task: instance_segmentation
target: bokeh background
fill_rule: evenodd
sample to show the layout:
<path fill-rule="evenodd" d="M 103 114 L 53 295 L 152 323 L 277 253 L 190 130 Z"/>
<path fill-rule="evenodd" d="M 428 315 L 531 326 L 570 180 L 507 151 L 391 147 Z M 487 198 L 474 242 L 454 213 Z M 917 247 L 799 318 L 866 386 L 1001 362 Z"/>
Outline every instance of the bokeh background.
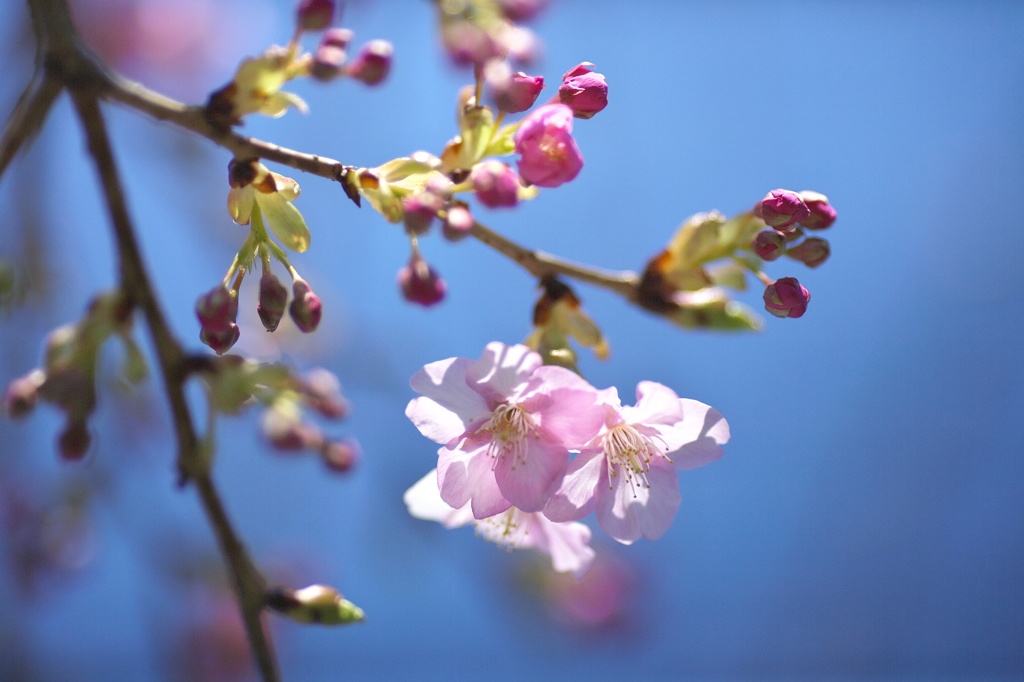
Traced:
<path fill-rule="evenodd" d="M 763 333 L 743 335 L 685 332 L 598 289 L 575 287 L 613 346 L 605 364 L 584 353 L 581 368 L 591 382 L 631 395 L 638 380 L 653 379 L 721 410 L 734 433 L 723 460 L 681 476 L 683 502 L 675 524 L 661 540 L 622 547 L 594 531 L 599 563 L 583 585 L 555 578 L 542 558 L 525 551 L 507 555 L 463 530 L 408 518 L 400 495 L 433 465 L 435 449 L 404 418 L 409 376 L 426 362 L 456 355 L 478 357 L 486 342 L 524 339 L 537 291 L 526 273 L 479 243 L 426 239 L 423 252 L 450 285 L 445 304 L 428 311 L 402 301 L 394 277 L 409 255 L 403 235 L 369 209 L 357 210 L 333 183 L 306 176 L 298 203 L 313 231 L 313 248 L 293 261 L 325 302 L 325 322 L 312 337 L 285 328 L 269 339 L 256 319 L 254 281 L 243 288 L 239 350 L 306 368 L 322 364 L 339 375 L 355 411 L 328 432 L 359 439 L 365 459 L 348 477 L 332 475 L 314 458 L 281 456 L 261 441 L 255 412 L 222 422 L 216 474 L 233 517 L 259 563 L 282 582 L 334 584 L 369 613 L 366 624 L 337 631 L 275 623 L 286 680 L 648 679 L 653 680 L 1024 680 L 1024 283 L 1019 272 L 1024 249 L 1024 5 L 1017 2 L 611 2 L 562 0 L 533 23 L 545 52 L 535 68 L 553 86 L 579 61 L 594 61 L 610 82 L 610 107 L 575 130 L 587 164 L 577 180 L 512 211 L 480 211 L 480 219 L 525 245 L 613 269 L 640 269 L 688 215 L 701 210 L 743 211 L 774 187 L 824 191 L 839 211 L 831 260 L 815 272 L 785 260 L 768 265 L 772 276 L 797 275 L 814 296 L 802 320 L 768 320 Z M 95 448 L 84 464 L 59 463 L 52 446 L 61 418 L 45 405 L 24 422 L 0 422 L 0 492 L 4 524 L 0 555 L 0 680 L 242 680 L 251 673 L 210 533 L 193 492 L 175 488 L 171 434 L 157 385 L 127 392 L 114 378 L 118 353 L 104 353 Z M 36 366 L 45 332 L 78 316 L 93 293 L 115 282 L 112 242 L 80 130 L 62 98 L 32 150 L 19 158 L 0 182 L 0 256 L 21 272 L 18 296 L 0 315 L 0 384 Z M 441 54 L 428 1 L 349 2 L 342 21 L 363 41 L 384 37 L 396 45 L 395 68 L 384 85 L 299 83 L 312 112 L 246 122 L 245 133 L 366 167 L 424 148 L 436 153 L 454 132 L 454 93 L 469 78 Z M 148 262 L 175 330 L 198 350 L 194 297 L 218 282 L 245 233 L 225 212 L 227 152 L 178 131 L 110 106 L 114 143 Z M 79 23 L 122 71 L 167 94 L 195 103 L 228 80 L 238 59 L 291 36 L 291 3 L 266 0 L 81 0 Z M 6 116 L 30 72 L 32 51 L 21 3 L 0 5 L 0 108 Z M 758 289 L 744 299 L 760 308 Z"/>

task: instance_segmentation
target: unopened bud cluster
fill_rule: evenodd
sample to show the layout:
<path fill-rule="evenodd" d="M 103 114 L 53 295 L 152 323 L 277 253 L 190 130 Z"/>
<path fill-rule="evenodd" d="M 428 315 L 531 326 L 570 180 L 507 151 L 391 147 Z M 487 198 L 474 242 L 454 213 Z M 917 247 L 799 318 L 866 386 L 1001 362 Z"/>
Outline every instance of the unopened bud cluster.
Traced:
<path fill-rule="evenodd" d="M 830 254 L 830 246 L 823 237 L 805 237 L 805 230 L 823 230 L 834 224 L 836 212 L 824 195 L 811 191 L 795 192 L 780 189 L 769 192 L 751 211 L 729 218 L 715 211 L 696 214 L 683 223 L 666 248 L 649 262 L 638 286 L 637 303 L 684 326 L 723 329 L 756 329 L 761 324 L 752 311 L 730 297 L 725 288 L 744 290 L 747 285 L 747 274 L 754 274 L 766 287 L 763 297 L 766 311 L 777 317 L 801 317 L 806 310 L 811 294 L 793 277 L 784 277 L 776 282 L 761 271 L 761 263 L 776 261 L 784 255 L 813 268 L 825 262 Z"/>
<path fill-rule="evenodd" d="M 354 35 L 352 31 L 342 28 L 331 28 L 336 10 L 334 0 L 302 0 L 297 7 L 295 35 L 287 47 L 271 46 L 261 56 L 244 59 L 231 82 L 210 95 L 205 108 L 206 119 L 212 124 L 224 128 L 241 124 L 244 116 L 257 112 L 275 118 L 284 115 L 290 107 L 306 111 L 306 103 L 295 94 L 281 90 L 282 85 L 297 78 L 309 76 L 321 81 L 329 81 L 341 76 L 346 76 L 370 85 L 377 85 L 385 79 L 390 71 L 393 49 L 389 41 L 373 40 L 364 45 L 352 60 L 348 60 L 348 47 Z M 298 43 L 305 32 L 325 31 L 313 53 L 304 53 Z"/>
<path fill-rule="evenodd" d="M 361 449 L 353 438 L 328 438 L 310 417 L 313 412 L 330 421 L 343 421 L 352 409 L 335 374 L 323 368 L 315 368 L 300 377 L 282 364 L 256 362 L 235 356 L 226 356 L 215 361 L 204 375 L 210 389 L 212 410 L 233 415 L 249 404 L 258 403 L 265 407 L 261 420 L 261 432 L 269 444 L 281 454 L 311 453 L 317 455 L 328 470 L 338 473 L 345 473 L 354 467 L 361 457 Z"/>
<path fill-rule="evenodd" d="M 104 341 L 116 334 L 124 344 L 125 356 L 122 374 L 128 382 L 137 383 L 147 375 L 145 359 L 131 335 L 132 321 L 132 304 L 121 291 L 111 291 L 92 300 L 82 320 L 53 330 L 46 339 L 43 366 L 9 383 L 0 400 L 5 414 L 13 419 L 23 417 L 31 412 L 40 400 L 51 403 L 65 413 L 66 423 L 57 440 L 58 453 L 65 459 L 76 460 L 86 456 L 92 441 L 88 420 L 95 410 L 97 402 L 95 379 L 98 353 Z"/>

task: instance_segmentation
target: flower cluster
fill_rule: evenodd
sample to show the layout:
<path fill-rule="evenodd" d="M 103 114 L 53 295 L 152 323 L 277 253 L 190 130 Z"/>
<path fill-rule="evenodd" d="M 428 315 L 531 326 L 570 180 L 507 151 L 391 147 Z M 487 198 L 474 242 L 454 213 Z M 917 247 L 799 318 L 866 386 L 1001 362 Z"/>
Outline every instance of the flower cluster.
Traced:
<path fill-rule="evenodd" d="M 411 378 L 410 384 L 421 396 L 410 401 L 406 414 L 423 435 L 440 444 L 436 476 L 423 479 L 405 494 L 412 515 L 439 521 L 450 527 L 473 522 L 482 535 L 510 547 L 533 546 L 552 554 L 556 569 L 582 573 L 594 556 L 586 544 L 590 533 L 575 522 L 596 510 L 600 526 L 619 542 L 629 544 L 642 537 L 658 539 L 671 524 L 680 502 L 676 470 L 697 467 L 719 458 L 729 437 L 728 425 L 719 413 L 703 403 L 682 399 L 662 384 L 643 382 L 637 388 L 637 406 L 623 407 L 614 388 L 599 391 L 575 373 L 563 367 L 542 364 L 540 354 L 522 345 L 508 346 L 496 341 L 487 345 L 480 360 L 453 358 L 429 364 Z"/>
<path fill-rule="evenodd" d="M 298 95 L 280 90 L 286 83 L 300 77 L 310 76 L 321 81 L 329 81 L 341 76 L 348 76 L 369 85 L 375 85 L 383 81 L 390 71 L 393 49 L 388 41 L 374 39 L 364 46 L 353 60 L 349 61 L 347 51 L 354 34 L 350 29 L 329 28 L 334 19 L 335 5 L 334 0 L 303 0 L 297 9 L 295 34 L 287 47 L 271 46 L 259 56 L 243 60 L 231 82 L 211 94 L 205 107 L 206 118 L 211 124 L 223 128 L 241 124 L 244 116 L 254 113 L 259 113 L 276 118 L 284 115 L 290 107 L 306 113 L 307 105 Z M 313 54 L 302 52 L 299 42 L 303 33 L 326 30 Z"/>
<path fill-rule="evenodd" d="M 503 125 L 505 114 L 525 112 L 534 106 L 544 85 L 544 78 L 511 71 L 505 62 L 493 58 L 479 71 L 476 87 L 467 86 L 460 92 L 457 113 L 459 133 L 447 143 L 439 157 L 422 150 L 390 161 L 375 168 L 349 168 L 341 177 L 346 194 L 359 206 L 364 199 L 391 223 L 403 223 L 411 243 L 411 259 L 398 273 L 399 288 L 407 300 L 427 307 L 443 300 L 446 287 L 437 272 L 423 259 L 418 240 L 429 232 L 434 220 L 440 218 L 444 235 L 453 241 L 471 233 L 476 224 L 467 202 L 456 197 L 461 193 L 471 194 L 487 208 L 510 208 L 537 195 L 537 187 L 555 188 L 576 178 L 583 166 L 583 157 L 572 135 L 573 118 L 590 118 L 607 104 L 607 85 L 603 75 L 592 72 L 592 64 L 582 63 L 565 74 L 558 95 L 517 122 Z M 496 104 L 497 111 L 480 103 L 485 84 Z M 516 153 L 519 157 L 516 170 L 497 157 Z"/>
<path fill-rule="evenodd" d="M 749 211 L 728 219 L 717 211 L 696 214 L 685 221 L 665 249 L 649 262 L 641 278 L 637 303 L 683 326 L 722 329 L 755 329 L 761 322 L 745 307 L 728 297 L 725 287 L 743 291 L 746 287 L 746 273 L 753 273 L 764 285 L 765 310 L 777 317 L 801 317 L 806 310 L 811 294 L 794 276 L 773 280 L 761 270 L 763 262 L 774 261 L 785 255 L 812 268 L 820 266 L 830 255 L 829 242 L 819 237 L 805 237 L 804 230 L 824 230 L 834 223 L 837 213 L 824 195 L 812 191 L 794 192 L 780 189 L 771 191 Z"/>
<path fill-rule="evenodd" d="M 250 225 L 250 230 L 221 283 L 198 298 L 195 309 L 200 325 L 200 340 L 219 354 L 226 353 L 238 340 L 241 334 L 236 322 L 238 307 L 238 294 L 245 275 L 252 270 L 258 257 L 262 268 L 257 309 L 261 321 L 267 331 L 272 332 L 278 328 L 286 309 L 298 329 L 308 334 L 318 327 L 322 314 L 322 302 L 290 262 L 286 252 L 269 237 L 271 233 L 287 248 L 297 252 L 304 252 L 310 244 L 310 232 L 301 214 L 291 202 L 300 194 L 299 184 L 292 179 L 270 171 L 259 161 L 234 159 L 229 165 L 229 179 L 228 210 L 233 220 L 240 225 Z M 289 306 L 287 288 L 272 271 L 271 257 L 283 265 L 291 276 L 293 296 Z"/>
<path fill-rule="evenodd" d="M 64 412 L 67 423 L 57 439 L 57 450 L 65 460 L 80 460 L 88 453 L 92 440 L 88 422 L 97 405 L 96 386 L 96 369 L 101 346 L 112 336 L 119 336 L 125 352 L 121 375 L 129 384 L 139 384 L 148 373 L 146 360 L 132 335 L 132 303 L 122 291 L 116 290 L 100 294 L 89 305 L 86 313 L 79 321 L 54 329 L 46 339 L 43 366 L 10 383 L 0 398 L 0 405 L 8 417 L 19 418 L 29 414 L 40 400 L 51 403 Z"/>
<path fill-rule="evenodd" d="M 361 457 L 360 445 L 352 438 L 327 438 L 316 423 L 307 416 L 311 411 L 330 421 L 344 420 L 352 410 L 336 375 L 323 368 L 314 368 L 301 377 L 280 363 L 261 363 L 230 355 L 212 359 L 203 369 L 202 374 L 209 391 L 209 409 L 214 413 L 235 414 L 252 403 L 259 403 L 265 407 L 261 417 L 261 431 L 268 443 L 280 453 L 290 455 L 309 453 L 317 456 L 328 470 L 335 473 L 346 473 L 356 465 Z"/>

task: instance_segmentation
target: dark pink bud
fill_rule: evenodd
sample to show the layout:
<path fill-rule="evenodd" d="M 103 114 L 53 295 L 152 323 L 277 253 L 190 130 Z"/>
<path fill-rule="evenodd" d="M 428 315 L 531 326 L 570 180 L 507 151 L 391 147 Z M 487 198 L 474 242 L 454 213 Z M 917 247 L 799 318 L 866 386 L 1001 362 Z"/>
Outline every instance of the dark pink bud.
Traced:
<path fill-rule="evenodd" d="M 446 50 L 451 58 L 458 64 L 469 64 L 482 65 L 490 60 L 504 56 L 504 47 L 493 36 L 483 29 L 467 21 L 461 20 L 446 21 L 442 28 L 442 39 Z"/>
<path fill-rule="evenodd" d="M 835 222 L 837 214 L 825 195 L 811 191 L 803 191 L 799 193 L 801 198 L 811 214 L 799 222 L 804 228 L 815 230 L 822 230 L 828 228 Z"/>
<path fill-rule="evenodd" d="M 766 261 L 774 261 L 786 252 L 786 236 L 775 230 L 762 230 L 756 237 L 752 245 L 754 252 L 761 258 Z"/>
<path fill-rule="evenodd" d="M 268 441 L 272 447 L 283 452 L 296 452 L 306 450 L 317 450 L 323 446 L 323 438 L 318 428 L 314 424 L 296 421 L 277 429 L 271 430 L 264 429 Z"/>
<path fill-rule="evenodd" d="M 96 394 L 93 374 L 77 366 L 60 365 L 51 369 L 47 375 L 39 390 L 40 397 L 66 412 L 69 418 L 78 418 L 83 419 L 94 411 L 96 404 Z"/>
<path fill-rule="evenodd" d="M 417 252 L 410 259 L 409 263 L 400 270 L 397 277 L 400 288 L 406 300 L 425 306 L 430 306 L 438 303 L 444 298 L 446 291 L 446 285 L 435 270 L 427 264 Z"/>
<path fill-rule="evenodd" d="M 318 367 L 308 372 L 303 379 L 301 387 L 304 396 L 308 404 L 329 419 L 342 419 L 346 417 L 351 409 L 349 401 L 343 396 L 341 384 L 336 375 L 325 368 Z"/>
<path fill-rule="evenodd" d="M 467 207 L 456 205 L 449 208 L 447 212 L 447 216 L 443 226 L 443 233 L 445 237 L 451 241 L 457 241 L 469 235 L 475 221 Z"/>
<path fill-rule="evenodd" d="M 802 316 L 805 312 L 810 299 L 810 294 L 806 288 L 802 286 L 796 278 L 790 277 L 783 277 L 767 287 L 764 294 L 765 309 L 774 316 L 797 318 Z"/>
<path fill-rule="evenodd" d="M 57 442 L 58 452 L 63 459 L 70 461 L 80 460 L 87 454 L 91 444 L 91 436 L 87 422 L 83 419 L 70 418 L 58 438 Z"/>
<path fill-rule="evenodd" d="M 328 29 L 323 35 L 319 44 L 320 46 L 337 48 L 343 50 L 347 50 L 348 45 L 354 36 L 354 32 L 349 29 L 336 27 Z"/>
<path fill-rule="evenodd" d="M 25 376 L 13 380 L 8 386 L 0 399 L 0 404 L 8 417 L 15 419 L 23 417 L 32 411 L 38 400 L 40 387 L 44 383 L 46 376 L 42 371 L 37 369 Z"/>
<path fill-rule="evenodd" d="M 357 441 L 353 439 L 345 439 L 336 441 L 327 441 L 320 452 L 323 460 L 328 469 L 336 473 L 346 473 L 352 469 L 362 457 L 361 449 Z"/>
<path fill-rule="evenodd" d="M 329 82 L 341 74 L 341 67 L 347 57 L 345 50 L 340 48 L 321 44 L 315 51 L 314 56 L 310 69 L 310 73 L 312 77 L 322 82 Z"/>
<path fill-rule="evenodd" d="M 517 113 L 525 111 L 532 107 L 544 86 L 544 78 L 539 76 L 529 76 L 521 71 L 499 80 L 493 86 L 498 109 L 510 113 Z"/>
<path fill-rule="evenodd" d="M 269 269 L 265 269 L 261 278 L 257 312 L 265 328 L 269 332 L 275 331 L 279 325 L 287 306 L 288 291 L 281 281 Z"/>
<path fill-rule="evenodd" d="M 827 260 L 830 255 L 830 244 L 824 239 L 816 237 L 809 237 L 796 246 L 789 249 L 787 253 L 788 256 L 812 268 L 816 268 Z"/>
<path fill-rule="evenodd" d="M 518 203 L 518 192 L 520 187 L 518 175 L 514 170 L 504 163 L 492 160 L 479 163 L 472 168 L 470 178 L 477 196 L 482 203 L 490 207 L 512 207 Z"/>
<path fill-rule="evenodd" d="M 556 187 L 575 178 L 583 167 L 583 158 L 572 136 L 573 112 L 567 105 L 555 103 L 543 106 L 534 111 L 523 120 L 514 137 L 515 149 L 521 156 L 518 165 L 520 175 L 526 182 L 543 187 Z"/>
<path fill-rule="evenodd" d="M 298 278 L 293 284 L 293 300 L 289 309 L 290 315 L 297 326 L 303 333 L 311 333 L 318 327 L 322 314 L 322 303 L 318 296 L 312 291 L 307 282 Z"/>
<path fill-rule="evenodd" d="M 300 30 L 307 31 L 317 31 L 327 28 L 332 23 L 335 10 L 335 0 L 300 0 L 297 11 L 297 24 Z"/>
<path fill-rule="evenodd" d="M 417 235 L 425 234 L 429 229 L 435 216 L 440 211 L 444 209 L 444 201 L 437 193 L 426 191 L 408 197 L 403 200 L 403 218 L 406 229 L 410 234 Z"/>
<path fill-rule="evenodd" d="M 563 81 L 559 89 L 559 98 L 562 103 L 571 107 L 574 116 L 578 118 L 589 119 L 608 105 L 608 87 L 604 76 L 591 70 L 594 65 L 585 61 L 567 72 L 563 77 Z"/>
<path fill-rule="evenodd" d="M 786 230 L 810 216 L 810 212 L 799 195 L 789 190 L 778 189 L 770 192 L 755 206 L 755 214 L 763 219 L 768 226 L 781 230 Z"/>
<path fill-rule="evenodd" d="M 390 42 L 383 40 L 372 40 L 363 47 L 355 59 L 344 68 L 346 74 L 369 85 L 377 85 L 387 77 L 391 67 L 393 51 L 393 47 Z"/>
<path fill-rule="evenodd" d="M 219 356 L 226 352 L 236 343 L 240 336 L 240 331 L 237 325 L 232 321 L 227 327 L 220 329 L 213 329 L 206 327 L 201 328 L 199 337 L 202 343 L 214 350 Z"/>
<path fill-rule="evenodd" d="M 529 20 L 536 16 L 539 12 L 545 8 L 548 0 L 498 0 L 498 4 L 507 19 L 513 22 Z"/>
<path fill-rule="evenodd" d="M 218 285 L 198 298 L 195 305 L 195 311 L 202 327 L 211 331 L 223 331 L 234 325 L 237 315 L 238 305 L 237 294 L 222 285 Z"/>

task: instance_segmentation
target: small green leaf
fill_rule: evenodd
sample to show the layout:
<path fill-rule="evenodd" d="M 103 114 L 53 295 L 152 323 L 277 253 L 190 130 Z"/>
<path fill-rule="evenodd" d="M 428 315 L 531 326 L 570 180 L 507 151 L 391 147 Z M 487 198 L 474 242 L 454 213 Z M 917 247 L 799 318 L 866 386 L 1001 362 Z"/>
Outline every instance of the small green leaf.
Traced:
<path fill-rule="evenodd" d="M 300 253 L 306 251 L 310 245 L 311 235 L 302 215 L 295 207 L 277 192 L 266 194 L 257 192 L 256 197 L 263 215 L 265 224 L 281 242 L 286 247 Z"/>

